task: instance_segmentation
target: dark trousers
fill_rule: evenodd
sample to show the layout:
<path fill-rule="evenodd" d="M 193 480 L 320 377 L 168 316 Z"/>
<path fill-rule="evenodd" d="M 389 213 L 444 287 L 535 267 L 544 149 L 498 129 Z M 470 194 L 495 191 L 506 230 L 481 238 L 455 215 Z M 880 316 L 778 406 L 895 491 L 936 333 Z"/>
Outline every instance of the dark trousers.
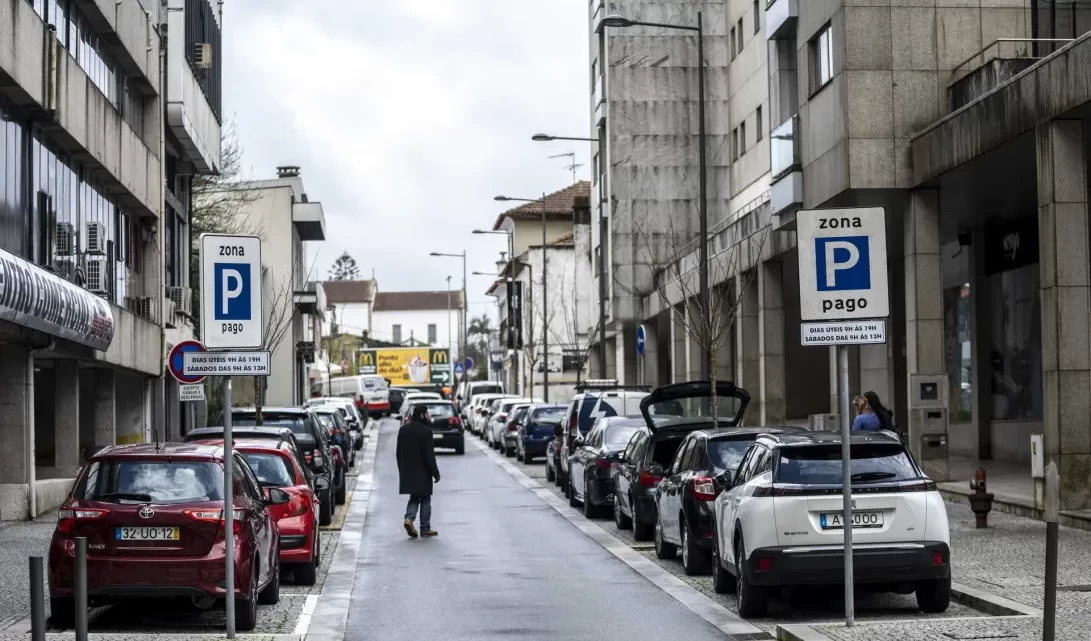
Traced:
<path fill-rule="evenodd" d="M 405 519 L 411 521 L 416 520 L 419 507 L 420 512 L 420 528 L 425 530 L 430 529 L 431 507 L 431 495 L 410 495 L 407 506 Z"/>

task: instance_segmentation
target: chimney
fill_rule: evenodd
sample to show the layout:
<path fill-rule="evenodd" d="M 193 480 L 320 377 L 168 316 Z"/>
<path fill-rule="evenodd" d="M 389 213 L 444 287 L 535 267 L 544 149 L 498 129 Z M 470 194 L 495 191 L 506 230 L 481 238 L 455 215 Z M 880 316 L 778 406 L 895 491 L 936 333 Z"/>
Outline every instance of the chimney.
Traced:
<path fill-rule="evenodd" d="M 278 166 L 276 169 L 278 178 L 292 178 L 299 177 L 300 173 L 300 166 Z"/>

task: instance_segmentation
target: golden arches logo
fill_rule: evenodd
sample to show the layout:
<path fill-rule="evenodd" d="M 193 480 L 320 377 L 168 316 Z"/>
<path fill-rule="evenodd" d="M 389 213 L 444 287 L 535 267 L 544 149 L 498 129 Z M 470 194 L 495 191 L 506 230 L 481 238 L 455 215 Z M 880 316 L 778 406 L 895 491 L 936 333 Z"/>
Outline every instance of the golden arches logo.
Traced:
<path fill-rule="evenodd" d="M 447 364 L 449 361 L 449 357 L 448 352 L 444 351 L 437 351 L 432 353 L 432 364 Z"/>
<path fill-rule="evenodd" d="M 373 366 L 375 365 L 373 353 L 364 353 L 360 355 L 360 362 L 361 366 Z"/>

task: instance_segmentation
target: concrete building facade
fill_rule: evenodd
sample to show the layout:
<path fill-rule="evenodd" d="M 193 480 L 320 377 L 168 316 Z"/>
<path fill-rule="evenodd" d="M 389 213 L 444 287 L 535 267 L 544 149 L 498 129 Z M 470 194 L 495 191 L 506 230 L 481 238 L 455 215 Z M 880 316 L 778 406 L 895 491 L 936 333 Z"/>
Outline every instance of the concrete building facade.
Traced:
<path fill-rule="evenodd" d="M 462 291 L 453 289 L 449 291 L 423 291 L 385 292 L 380 290 L 375 293 L 371 314 L 370 339 L 397 345 L 426 345 L 450 349 L 452 358 L 457 359 L 459 355 L 459 346 L 461 341 L 463 306 Z"/>

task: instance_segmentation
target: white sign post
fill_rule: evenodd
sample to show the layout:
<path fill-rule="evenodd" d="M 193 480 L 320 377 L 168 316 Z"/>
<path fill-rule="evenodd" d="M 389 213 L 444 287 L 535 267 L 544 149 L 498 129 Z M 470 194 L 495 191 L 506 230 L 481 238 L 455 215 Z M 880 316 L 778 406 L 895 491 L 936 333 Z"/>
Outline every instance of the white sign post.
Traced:
<path fill-rule="evenodd" d="M 215 234 L 202 234 L 200 238 L 201 250 L 201 328 L 204 346 L 210 350 L 250 350 L 262 348 L 263 337 L 261 241 L 259 237 Z M 260 370 L 268 375 L 268 353 L 264 352 L 264 368 L 253 367 L 254 372 L 247 369 L 248 358 L 255 354 L 188 352 L 199 357 L 225 359 L 213 363 L 186 357 L 183 368 L 204 369 L 204 374 L 227 375 L 224 399 L 224 504 L 222 516 L 224 524 L 226 572 L 226 632 L 229 639 L 235 638 L 235 627 L 233 513 L 233 486 L 232 391 L 231 375 L 258 375 Z"/>
<path fill-rule="evenodd" d="M 885 223 L 885 210 L 880 207 L 800 211 L 796 213 L 801 319 L 801 345 L 835 345 L 837 350 L 839 407 L 842 437 L 842 460 L 845 608 L 846 626 L 854 626 L 851 457 L 850 442 L 851 426 L 849 402 L 847 345 L 886 343 L 886 318 L 889 314 L 889 299 Z"/>

